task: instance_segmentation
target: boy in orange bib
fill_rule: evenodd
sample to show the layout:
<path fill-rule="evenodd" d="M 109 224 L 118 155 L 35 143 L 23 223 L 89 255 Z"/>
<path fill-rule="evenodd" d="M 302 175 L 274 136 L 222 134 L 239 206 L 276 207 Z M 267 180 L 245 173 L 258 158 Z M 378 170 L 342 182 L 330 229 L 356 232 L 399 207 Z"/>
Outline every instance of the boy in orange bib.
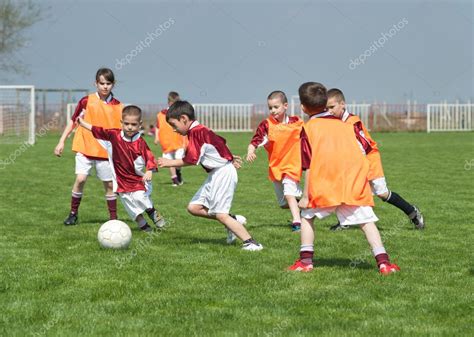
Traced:
<path fill-rule="evenodd" d="M 163 157 L 171 160 L 180 159 L 184 157 L 186 145 L 186 137 L 181 135 L 173 130 L 172 128 L 166 120 L 166 115 L 170 106 L 181 98 L 177 92 L 171 91 L 168 95 L 168 108 L 164 109 L 157 114 L 157 120 L 155 132 L 155 145 L 160 144 L 162 149 Z M 184 183 L 181 172 L 181 168 L 169 167 L 173 187 L 174 186 L 178 186 Z"/>
<path fill-rule="evenodd" d="M 309 82 L 300 86 L 299 93 L 302 110 L 311 117 L 304 127 L 304 132 L 302 139 L 311 154 L 309 158 L 302 158 L 303 168 L 307 169 L 303 196 L 298 205 L 303 209 L 302 215 L 300 258 L 288 270 L 307 272 L 313 270 L 314 238 L 313 220 L 317 217 L 321 219 L 335 212 L 342 225 L 357 225 L 363 231 L 375 257 L 380 273 L 385 275 L 401 270 L 398 266 L 390 263 L 389 257 L 385 250 L 378 230 L 374 222 L 378 220 L 372 209 L 374 205 L 369 183 L 367 177 L 369 173 L 369 163 L 362 151 L 367 152 L 369 148 L 363 138 L 356 134 L 353 126 L 340 120 L 326 111 L 327 95 L 326 89 L 321 83 Z"/>
<path fill-rule="evenodd" d="M 77 153 L 75 159 L 76 165 L 75 169 L 76 177 L 72 190 L 71 205 L 70 213 L 64 221 L 64 225 L 76 225 L 78 220 L 78 211 L 81 201 L 84 187 L 93 167 L 95 168 L 97 176 L 103 183 L 109 212 L 109 219 L 117 219 L 116 196 L 113 191 L 112 176 L 112 172 L 108 158 L 107 151 L 99 144 L 90 131 L 83 128 L 78 128 L 74 136 L 72 150 Z M 121 125 L 120 121 L 123 105 L 113 96 L 112 91 L 115 81 L 113 71 L 107 68 L 102 68 L 97 71 L 95 84 L 97 88 L 97 92 L 84 97 L 80 100 L 72 117 L 65 129 L 54 151 L 55 155 L 60 157 L 64 149 L 65 142 L 69 135 L 78 125 L 76 121 L 79 116 L 83 116 L 84 120 L 89 123 L 106 128 L 119 128 Z"/>
<path fill-rule="evenodd" d="M 304 122 L 298 116 L 287 116 L 288 101 L 284 92 L 280 91 L 273 91 L 267 98 L 270 116 L 259 124 L 248 148 L 246 160 L 252 163 L 256 158 L 256 149 L 263 146 L 266 150 L 268 154 L 269 166 L 269 180 L 273 182 L 275 191 L 279 205 L 283 208 L 289 208 L 292 215 L 292 231 L 296 232 L 300 232 L 301 220 L 297 198 L 301 197 L 302 193 L 299 184 L 302 172 L 301 165 L 301 153 L 300 136 Z"/>
<path fill-rule="evenodd" d="M 336 88 L 328 90 L 328 98 L 327 107 L 329 112 L 343 121 L 352 125 L 357 129 L 359 133 L 362 133 L 369 143 L 372 150 L 366 155 L 369 162 L 369 175 L 368 177 L 372 192 L 385 202 L 393 205 L 403 211 L 414 225 L 416 229 L 424 229 L 425 226 L 423 216 L 417 207 L 409 203 L 398 194 L 388 189 L 383 170 L 380 153 L 378 149 L 377 144 L 372 138 L 358 116 L 351 114 L 346 110 L 345 99 L 343 92 Z M 348 229 L 339 223 L 331 227 L 331 230 Z"/>

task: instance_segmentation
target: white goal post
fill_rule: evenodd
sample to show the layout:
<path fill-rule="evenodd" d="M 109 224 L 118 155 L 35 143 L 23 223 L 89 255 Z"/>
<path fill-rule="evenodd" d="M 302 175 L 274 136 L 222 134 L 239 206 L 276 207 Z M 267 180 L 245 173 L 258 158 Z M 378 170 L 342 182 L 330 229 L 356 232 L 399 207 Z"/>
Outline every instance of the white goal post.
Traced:
<path fill-rule="evenodd" d="M 0 144 L 9 144 L 22 143 L 35 144 L 35 87 L 30 85 L 2 85 L 0 88 Z"/>

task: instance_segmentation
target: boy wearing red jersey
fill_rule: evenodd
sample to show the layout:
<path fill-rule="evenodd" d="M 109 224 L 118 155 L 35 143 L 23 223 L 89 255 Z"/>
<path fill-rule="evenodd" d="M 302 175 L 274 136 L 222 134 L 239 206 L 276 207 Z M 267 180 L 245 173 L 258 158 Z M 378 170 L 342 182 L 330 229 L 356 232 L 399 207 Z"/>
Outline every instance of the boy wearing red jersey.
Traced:
<path fill-rule="evenodd" d="M 375 257 L 380 273 L 385 275 L 401 270 L 398 266 L 390 263 L 389 257 L 385 250 L 378 230 L 374 222 L 378 220 L 372 208 L 373 200 L 367 177 L 369 172 L 369 164 L 361 150 L 369 151 L 368 143 L 361 135 L 356 133 L 353 126 L 340 120 L 326 111 L 327 95 L 326 89 L 321 83 L 309 82 L 300 86 L 299 93 L 302 110 L 311 117 L 304 127 L 305 134 L 302 139 L 305 143 L 311 156 L 302 158 L 303 168 L 307 168 L 303 196 L 299 204 L 302 209 L 301 243 L 300 258 L 288 270 L 307 272 L 313 270 L 314 238 L 313 222 L 315 217 L 321 219 L 335 212 L 342 225 L 357 225 L 363 231 Z"/>
<path fill-rule="evenodd" d="M 259 251 L 264 247 L 252 238 L 244 226 L 246 219 L 242 216 L 235 216 L 229 213 L 231 208 L 235 189 L 238 181 L 237 172 L 233 164 L 234 157 L 227 146 L 225 139 L 217 135 L 213 131 L 201 124 L 196 120 L 193 106 L 188 101 L 177 101 L 170 107 L 166 117 L 168 122 L 178 134 L 189 136 L 185 156 L 181 159 L 158 158 L 158 167 L 179 167 L 191 165 L 201 165 L 208 174 L 208 177 L 189 203 L 187 209 L 192 215 L 219 221 L 227 228 L 229 234 L 227 243 L 231 243 L 235 240 L 234 235 L 243 241 L 242 249 L 249 251 Z"/>
<path fill-rule="evenodd" d="M 76 152 L 75 161 L 75 170 L 76 178 L 72 189 L 71 206 L 70 212 L 68 216 L 64 221 L 64 225 L 76 225 L 78 221 L 78 211 L 82 199 L 84 187 L 88 177 L 91 173 L 92 168 L 95 168 L 97 176 L 104 184 L 105 193 L 110 219 L 117 219 L 116 196 L 113 192 L 112 173 L 108 159 L 106 150 L 101 146 L 88 130 L 82 128 L 78 128 L 73 140 L 72 150 Z M 80 100 L 72 117 L 71 120 L 65 128 L 59 141 L 54 151 L 55 155 L 60 157 L 64 149 L 65 141 L 71 133 L 77 126 L 76 120 L 80 115 L 84 116 L 85 121 L 95 125 L 110 128 L 120 127 L 121 113 L 123 106 L 113 95 L 112 90 L 114 86 L 115 80 L 112 70 L 106 68 L 102 68 L 97 71 L 95 85 L 97 88 L 97 92 L 84 97 Z"/>
<path fill-rule="evenodd" d="M 380 153 L 378 149 L 377 144 L 372 138 L 358 116 L 352 115 L 346 110 L 344 93 L 336 88 L 328 90 L 328 98 L 327 107 L 329 112 L 333 115 L 339 118 L 344 122 L 353 125 L 368 140 L 372 150 L 366 155 L 370 166 L 368 179 L 373 193 L 379 197 L 383 201 L 393 205 L 403 211 L 414 225 L 416 229 L 424 229 L 425 226 L 423 216 L 417 207 L 409 203 L 398 194 L 388 189 L 383 170 Z M 347 226 L 343 226 L 339 223 L 331 227 L 332 230 L 347 229 Z"/>
<path fill-rule="evenodd" d="M 252 163 L 256 158 L 256 148 L 263 146 L 268 153 L 269 167 L 269 179 L 273 182 L 275 191 L 279 205 L 283 208 L 289 208 L 292 215 L 292 231 L 296 232 L 300 231 L 301 221 L 297 198 L 302 196 L 302 192 L 299 185 L 302 173 L 301 164 L 301 155 L 300 136 L 303 126 L 303 122 L 298 116 L 287 116 L 288 101 L 284 92 L 280 91 L 273 91 L 267 98 L 270 116 L 259 124 L 248 148 L 246 160 Z"/>
<path fill-rule="evenodd" d="M 136 106 L 131 105 L 124 108 L 122 114 L 122 129 L 107 129 L 89 124 L 83 119 L 79 117 L 78 122 L 84 128 L 91 131 L 93 136 L 98 139 L 102 146 L 107 149 L 112 167 L 114 191 L 119 195 L 124 207 L 131 218 L 136 221 L 140 229 L 147 232 L 153 231 L 142 214 L 147 213 L 150 218 L 158 228 L 162 228 L 165 223 L 164 219 L 154 207 L 150 197 L 152 190 L 151 179 L 152 181 L 152 173 L 157 170 L 155 159 L 142 136 L 141 138 L 140 128 L 142 124 L 142 113 L 140 108 Z"/>

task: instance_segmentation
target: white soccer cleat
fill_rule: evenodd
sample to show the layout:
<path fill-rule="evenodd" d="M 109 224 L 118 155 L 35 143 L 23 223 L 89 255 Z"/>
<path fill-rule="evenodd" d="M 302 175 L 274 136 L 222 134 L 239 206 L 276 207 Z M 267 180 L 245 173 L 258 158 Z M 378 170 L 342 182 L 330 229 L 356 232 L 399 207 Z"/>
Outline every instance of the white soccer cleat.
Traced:
<path fill-rule="evenodd" d="M 247 243 L 244 243 L 242 246 L 242 250 L 251 251 L 259 251 L 263 249 L 263 246 L 260 244 L 256 242 L 251 242 Z"/>

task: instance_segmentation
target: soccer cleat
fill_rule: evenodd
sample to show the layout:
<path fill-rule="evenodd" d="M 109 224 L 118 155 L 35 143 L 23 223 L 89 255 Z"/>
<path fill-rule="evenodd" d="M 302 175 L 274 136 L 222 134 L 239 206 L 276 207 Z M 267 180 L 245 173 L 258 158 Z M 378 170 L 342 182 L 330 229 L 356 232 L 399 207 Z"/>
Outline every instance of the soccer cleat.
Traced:
<path fill-rule="evenodd" d="M 409 219 L 411 220 L 411 221 L 414 225 L 416 229 L 423 229 L 425 228 L 424 219 L 422 214 L 419 209 L 415 206 L 413 206 L 415 210 L 414 213 L 414 217 Z"/>
<path fill-rule="evenodd" d="M 242 250 L 251 251 L 259 251 L 263 249 L 263 246 L 255 241 L 251 241 L 253 242 L 244 243 L 242 246 Z"/>
<path fill-rule="evenodd" d="M 306 264 L 301 261 L 301 259 L 297 259 L 295 263 L 289 267 L 286 269 L 290 271 L 309 272 L 313 270 L 313 264 Z"/>
<path fill-rule="evenodd" d="M 300 232 L 301 230 L 301 225 L 299 224 L 292 224 L 291 227 L 292 232 Z"/>
<path fill-rule="evenodd" d="M 388 264 L 381 264 L 379 267 L 379 272 L 383 275 L 387 275 L 400 271 L 400 269 L 398 265 L 394 264 L 386 263 Z"/>
<path fill-rule="evenodd" d="M 172 178 L 172 186 L 175 187 L 180 185 L 180 183 L 177 177 L 173 177 L 175 178 Z"/>
<path fill-rule="evenodd" d="M 64 225 L 68 226 L 72 225 L 76 225 L 78 221 L 78 216 L 76 214 L 72 213 L 70 213 L 66 219 L 63 221 Z"/>
<path fill-rule="evenodd" d="M 330 229 L 332 231 L 337 231 L 346 230 L 350 228 L 350 226 L 345 225 L 341 225 L 339 222 L 338 224 L 331 226 Z"/>
<path fill-rule="evenodd" d="M 152 227 L 151 227 L 147 224 L 144 225 L 138 228 L 142 231 L 149 233 L 153 231 Z"/>
<path fill-rule="evenodd" d="M 155 225 L 158 229 L 162 229 L 166 224 L 166 220 L 164 218 L 159 212 L 155 210 L 155 211 L 152 217 L 150 217 Z"/>

